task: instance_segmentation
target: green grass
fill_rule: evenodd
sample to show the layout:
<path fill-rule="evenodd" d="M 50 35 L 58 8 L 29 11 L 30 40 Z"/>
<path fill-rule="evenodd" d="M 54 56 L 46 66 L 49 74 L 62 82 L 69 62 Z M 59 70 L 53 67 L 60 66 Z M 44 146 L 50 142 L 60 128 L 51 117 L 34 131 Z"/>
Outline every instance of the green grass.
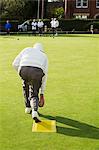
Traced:
<path fill-rule="evenodd" d="M 19 36 L 0 36 L 0 150 L 99 150 L 99 35 L 68 35 L 65 37 L 55 37 L 54 39 L 51 37 L 45 37 Z M 25 47 L 32 46 L 36 42 L 43 42 L 44 46 L 49 59 L 49 69 L 47 85 L 45 95 L 46 102 L 45 107 L 39 110 L 42 119 L 55 119 L 57 122 L 57 133 L 31 133 L 32 126 L 32 122 L 31 115 L 26 115 L 24 112 L 24 101 L 22 93 L 21 81 L 15 70 L 12 67 L 12 62 L 17 54 Z"/>

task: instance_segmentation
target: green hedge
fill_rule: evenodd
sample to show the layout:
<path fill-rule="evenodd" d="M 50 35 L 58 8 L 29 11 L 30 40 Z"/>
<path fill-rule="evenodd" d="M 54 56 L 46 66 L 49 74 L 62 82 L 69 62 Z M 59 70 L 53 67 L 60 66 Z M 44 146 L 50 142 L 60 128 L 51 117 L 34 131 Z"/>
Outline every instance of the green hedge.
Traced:
<path fill-rule="evenodd" d="M 92 20 L 94 19 L 90 20 L 80 20 L 74 19 L 76 20 L 72 19 L 74 20 L 65 20 L 61 19 L 60 21 L 59 19 L 59 24 L 60 24 L 59 28 L 60 28 L 64 31 L 73 31 L 71 30 L 80 31 L 86 31 L 90 30 L 90 25 L 93 24 L 94 28 L 94 29 L 98 29 L 99 31 L 99 20 Z M 50 20 L 46 20 L 44 21 L 45 23 L 48 27 L 49 29 L 50 27 Z"/>

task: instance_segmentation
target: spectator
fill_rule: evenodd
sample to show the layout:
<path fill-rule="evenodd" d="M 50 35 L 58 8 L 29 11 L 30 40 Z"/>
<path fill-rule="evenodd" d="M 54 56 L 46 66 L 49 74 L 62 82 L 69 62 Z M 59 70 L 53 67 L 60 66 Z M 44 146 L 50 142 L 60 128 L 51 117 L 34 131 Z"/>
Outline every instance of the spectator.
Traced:
<path fill-rule="evenodd" d="M 93 35 L 94 28 L 93 27 L 93 23 L 90 27 L 90 31 Z"/>
<path fill-rule="evenodd" d="M 8 35 L 9 33 L 10 35 L 10 31 L 12 26 L 9 21 L 10 20 L 7 20 L 5 25 L 5 29 Z"/>
<path fill-rule="evenodd" d="M 34 18 L 31 24 L 32 26 L 32 33 L 36 36 L 37 27 L 37 23 Z"/>
<path fill-rule="evenodd" d="M 41 37 L 42 33 L 44 24 L 42 20 L 40 18 L 38 22 L 38 28 L 39 34 Z"/>
<path fill-rule="evenodd" d="M 57 35 L 57 28 L 59 25 L 58 19 L 57 21 L 56 18 L 52 18 L 50 23 L 51 25 L 53 36 L 54 38 L 54 35 Z"/>
<path fill-rule="evenodd" d="M 55 33 L 56 37 L 58 33 L 57 34 L 57 29 L 59 26 L 59 21 L 55 18 L 54 17 L 55 23 L 55 29 L 56 35 Z"/>

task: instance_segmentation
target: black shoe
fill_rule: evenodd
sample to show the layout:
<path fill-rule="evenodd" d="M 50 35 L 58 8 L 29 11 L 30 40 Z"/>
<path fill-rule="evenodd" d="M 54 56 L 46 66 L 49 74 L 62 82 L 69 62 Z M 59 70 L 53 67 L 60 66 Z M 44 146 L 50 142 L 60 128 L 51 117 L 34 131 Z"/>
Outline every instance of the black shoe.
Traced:
<path fill-rule="evenodd" d="M 32 118 L 36 121 L 34 122 L 37 123 L 42 122 L 36 117 Z"/>
<path fill-rule="evenodd" d="M 39 118 L 38 112 L 36 111 L 32 111 L 32 117 L 35 121 L 36 123 L 41 122 Z"/>

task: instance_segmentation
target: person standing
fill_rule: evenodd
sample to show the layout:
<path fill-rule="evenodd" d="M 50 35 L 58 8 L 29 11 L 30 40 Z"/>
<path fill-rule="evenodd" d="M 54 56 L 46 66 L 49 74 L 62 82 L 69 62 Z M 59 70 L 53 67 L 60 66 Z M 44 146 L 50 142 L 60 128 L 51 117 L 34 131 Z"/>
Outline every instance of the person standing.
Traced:
<path fill-rule="evenodd" d="M 94 30 L 93 25 L 92 23 L 90 27 L 90 31 L 93 35 Z"/>
<path fill-rule="evenodd" d="M 10 34 L 11 27 L 12 27 L 10 22 L 8 21 L 10 20 L 7 20 L 5 25 L 5 29 L 8 35 L 9 34 Z"/>
<path fill-rule="evenodd" d="M 54 17 L 55 25 L 55 36 L 57 36 L 58 35 L 57 30 L 57 29 L 59 26 L 59 21 L 55 18 Z"/>
<path fill-rule="evenodd" d="M 32 28 L 32 33 L 36 36 L 37 27 L 37 23 L 34 18 L 31 24 Z"/>
<path fill-rule="evenodd" d="M 30 47 L 23 49 L 23 51 L 18 54 L 14 60 L 12 64 L 15 69 L 19 74 L 23 81 L 23 88 L 25 100 L 25 104 L 26 108 L 25 109 L 25 113 L 31 113 L 32 110 L 32 117 L 35 121 L 36 123 L 40 121 L 38 113 L 38 107 L 43 107 L 44 105 L 44 93 L 47 79 L 48 67 L 48 60 L 47 56 L 44 52 L 43 47 L 41 43 L 35 43 L 33 47 Z M 39 89 L 40 91 L 40 97 L 39 94 Z"/>
<path fill-rule="evenodd" d="M 52 18 L 50 23 L 51 25 L 53 36 L 54 38 L 54 35 L 57 36 L 57 29 L 59 25 L 59 21 L 55 18 Z"/>
<path fill-rule="evenodd" d="M 57 29 L 59 26 L 59 22 L 56 18 L 52 18 L 50 23 L 51 25 L 53 36 L 54 38 L 54 35 L 57 36 Z"/>
<path fill-rule="evenodd" d="M 50 23 L 51 25 L 53 37 L 54 37 L 55 31 L 55 22 L 54 18 L 52 18 Z"/>
<path fill-rule="evenodd" d="M 40 18 L 38 22 L 38 28 L 39 34 L 41 37 L 42 33 L 44 24 L 42 20 Z"/>

